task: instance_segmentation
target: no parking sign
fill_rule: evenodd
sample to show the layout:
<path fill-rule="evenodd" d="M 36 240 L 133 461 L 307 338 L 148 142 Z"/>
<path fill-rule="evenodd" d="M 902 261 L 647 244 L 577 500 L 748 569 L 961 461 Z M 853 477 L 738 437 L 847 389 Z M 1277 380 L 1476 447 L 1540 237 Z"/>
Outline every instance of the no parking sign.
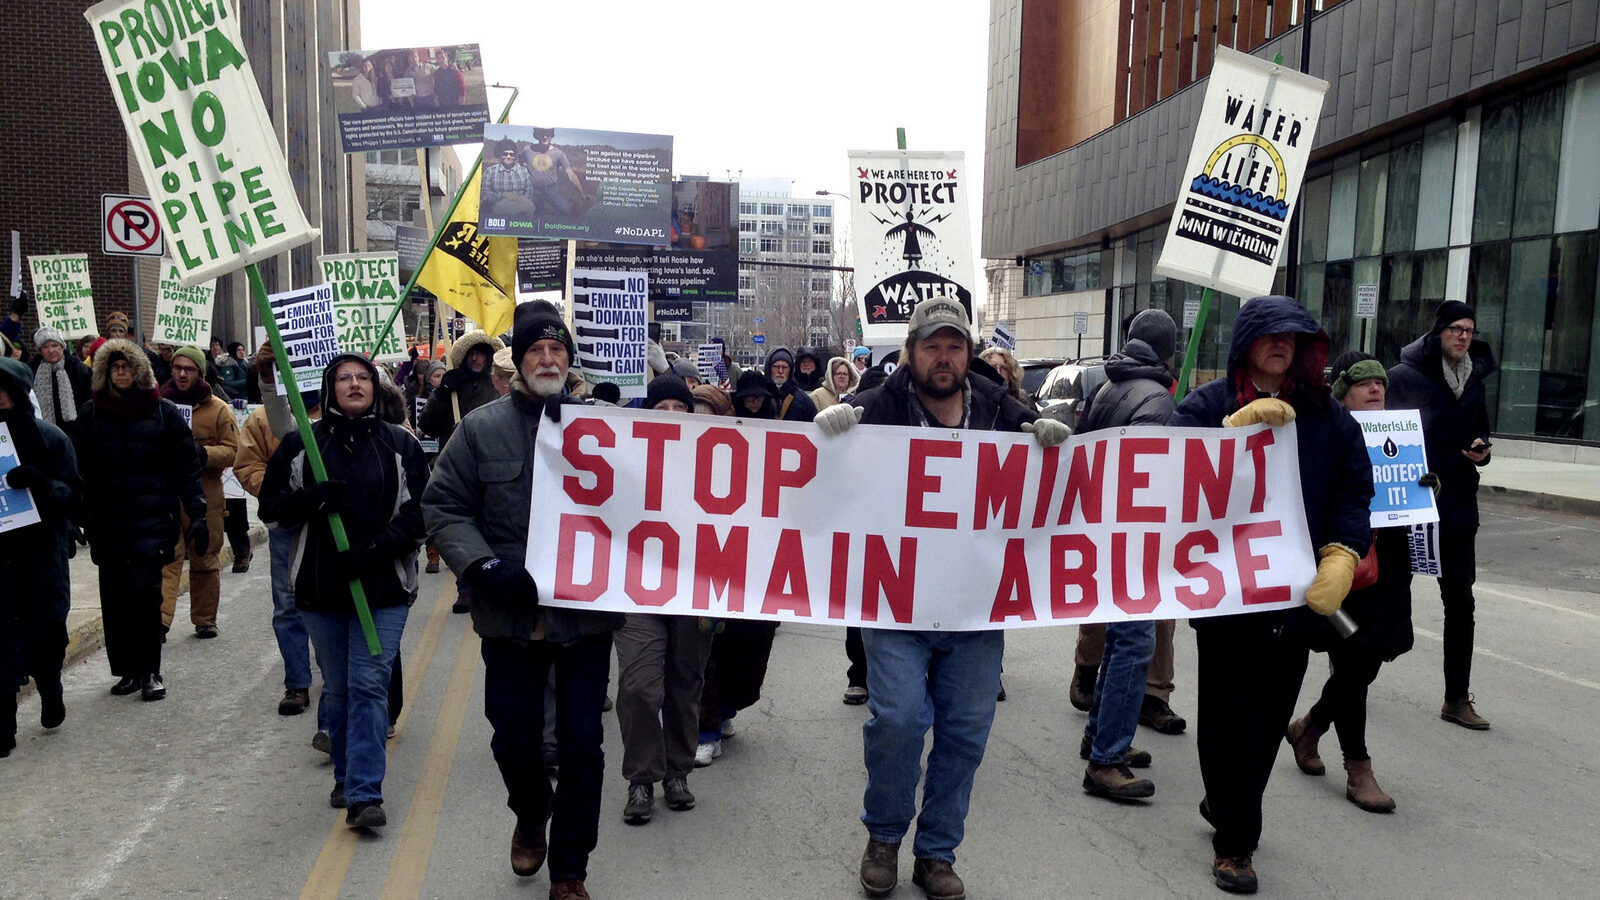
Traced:
<path fill-rule="evenodd" d="M 162 257 L 164 253 L 164 241 L 161 225 L 150 197 L 110 194 L 102 194 L 102 251 L 107 254 Z"/>

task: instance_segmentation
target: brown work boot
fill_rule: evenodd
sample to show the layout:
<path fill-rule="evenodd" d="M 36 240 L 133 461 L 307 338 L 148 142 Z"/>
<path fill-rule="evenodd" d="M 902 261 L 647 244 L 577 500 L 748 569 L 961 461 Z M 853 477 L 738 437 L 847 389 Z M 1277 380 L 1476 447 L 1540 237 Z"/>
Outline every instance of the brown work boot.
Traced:
<path fill-rule="evenodd" d="M 437 574 L 440 570 L 440 557 L 437 548 L 429 543 L 426 547 L 426 560 L 425 573 L 430 574 Z"/>
<path fill-rule="evenodd" d="M 573 880 L 573 881 L 552 882 L 549 893 L 549 900 L 592 900 L 591 895 L 587 892 L 583 881 Z"/>
<path fill-rule="evenodd" d="M 1347 772 L 1347 799 L 1365 811 L 1376 813 L 1386 813 L 1394 811 L 1396 805 L 1394 800 L 1383 791 L 1376 781 L 1372 769 L 1371 759 L 1359 761 L 1345 760 L 1344 765 Z"/>
<path fill-rule="evenodd" d="M 520 824 L 515 828 L 511 841 L 510 856 L 513 870 L 516 875 L 525 877 L 533 875 L 541 868 L 547 853 L 547 838 L 543 826 L 532 830 L 531 835 L 526 836 Z"/>
<path fill-rule="evenodd" d="M 1098 675 L 1098 667 L 1090 666 L 1076 666 L 1069 684 L 1069 701 L 1074 708 L 1086 712 L 1091 709 L 1093 701 L 1093 694 Z"/>
<path fill-rule="evenodd" d="M 1470 695 L 1454 700 L 1446 700 L 1441 710 L 1440 718 L 1473 730 L 1489 730 L 1490 722 L 1476 713 L 1473 704 L 1474 697 Z"/>
<path fill-rule="evenodd" d="M 1126 800 L 1143 799 L 1153 796 L 1155 789 L 1153 782 L 1147 779 L 1135 778 L 1127 765 L 1098 765 L 1092 762 L 1086 769 L 1082 787 L 1089 794 L 1116 800 Z"/>
<path fill-rule="evenodd" d="M 913 883 L 922 888 L 928 900 L 965 900 L 964 883 L 954 871 L 951 863 L 935 859 L 919 858 L 914 861 L 913 872 Z"/>
<path fill-rule="evenodd" d="M 1286 728 L 1285 737 L 1293 752 L 1296 764 L 1302 772 L 1308 775 L 1321 776 L 1326 772 L 1325 764 L 1318 754 L 1317 743 L 1326 730 L 1318 728 L 1309 721 L 1309 714 L 1291 722 Z"/>
<path fill-rule="evenodd" d="M 900 842 L 880 842 L 870 838 L 860 864 L 860 883 L 869 896 L 877 897 L 887 895 L 896 887 L 898 879 L 897 861 Z"/>
<path fill-rule="evenodd" d="M 1214 856 L 1213 875 L 1215 884 L 1224 891 L 1235 893 L 1255 893 L 1258 888 L 1257 878 L 1254 871 L 1251 857 L 1226 857 Z"/>

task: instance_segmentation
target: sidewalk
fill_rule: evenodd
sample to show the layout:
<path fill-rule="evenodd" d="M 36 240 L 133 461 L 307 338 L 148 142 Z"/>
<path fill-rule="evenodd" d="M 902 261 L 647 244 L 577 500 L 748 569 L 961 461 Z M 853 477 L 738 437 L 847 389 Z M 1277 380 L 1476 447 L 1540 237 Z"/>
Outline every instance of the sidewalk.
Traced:
<path fill-rule="evenodd" d="M 1600 449 L 1592 447 L 1500 439 L 1496 441 L 1490 463 L 1481 470 L 1480 497 L 1495 497 L 1538 508 L 1600 517 Z"/>

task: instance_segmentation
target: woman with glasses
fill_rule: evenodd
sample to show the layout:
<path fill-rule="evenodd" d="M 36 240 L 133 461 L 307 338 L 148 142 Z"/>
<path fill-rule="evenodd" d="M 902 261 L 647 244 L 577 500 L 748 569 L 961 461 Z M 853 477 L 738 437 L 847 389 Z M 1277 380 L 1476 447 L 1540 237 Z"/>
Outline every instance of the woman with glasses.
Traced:
<path fill-rule="evenodd" d="M 417 591 L 417 551 L 424 533 L 419 499 L 429 476 L 420 443 L 405 427 L 384 421 L 378 400 L 380 372 L 361 354 L 341 354 L 327 367 L 323 382 L 324 414 L 311 428 L 326 468 L 326 480 L 314 479 L 300 432 L 289 432 L 268 463 L 261 491 L 260 518 L 294 533 L 291 579 L 295 603 L 315 651 L 324 678 L 323 716 L 330 739 L 335 776 L 329 805 L 348 808 L 347 821 L 351 828 L 373 828 L 387 824 L 382 802 L 389 685 L 410 604 Z M 377 655 L 370 654 L 349 584 L 360 581 L 381 649 Z M 339 513 L 349 542 L 347 551 L 337 549 L 328 520 L 333 513 Z"/>

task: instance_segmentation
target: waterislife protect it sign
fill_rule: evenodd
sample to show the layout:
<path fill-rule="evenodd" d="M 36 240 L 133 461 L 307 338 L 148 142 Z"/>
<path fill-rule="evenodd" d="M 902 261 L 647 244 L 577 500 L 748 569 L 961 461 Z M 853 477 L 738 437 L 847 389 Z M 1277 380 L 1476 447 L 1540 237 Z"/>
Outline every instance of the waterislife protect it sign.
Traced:
<path fill-rule="evenodd" d="M 41 323 L 57 329 L 69 340 L 99 333 L 93 302 L 87 253 L 29 256 L 36 310 Z"/>
<path fill-rule="evenodd" d="M 367 353 L 377 362 L 404 360 L 406 356 L 399 329 L 390 327 L 382 347 L 376 347 L 376 337 L 397 304 L 400 289 L 398 253 L 322 255 L 317 259 L 325 281 L 333 286 L 335 323 L 339 336 L 339 345 L 352 352 Z"/>
<path fill-rule="evenodd" d="M 544 604 L 555 607 L 955 631 L 1223 615 L 1298 605 L 1316 573 L 1301 498 L 1294 426 L 1229 429 L 1129 428 L 1074 437 L 1061 447 L 1042 449 L 1026 434 L 860 425 L 840 437 L 825 437 L 816 425 L 590 407 L 567 407 L 560 426 L 538 429 L 526 561 Z"/>
<path fill-rule="evenodd" d="M 93 32 L 107 76 L 146 185 L 157 203 L 172 257 L 188 287 L 312 240 L 319 233 L 307 221 L 294 193 L 287 166 L 245 53 L 232 5 L 220 0 L 105 0 L 84 12 Z"/>
<path fill-rule="evenodd" d="M 185 345 L 206 346 L 211 327 L 215 293 L 215 279 L 190 287 L 184 287 L 181 278 L 181 270 L 169 260 L 163 260 L 158 287 L 156 317 L 151 337 L 152 342 L 181 346 Z"/>
<path fill-rule="evenodd" d="M 1362 429 L 1368 453 L 1373 465 L 1374 496 L 1370 506 L 1371 526 L 1375 528 L 1436 522 L 1439 518 L 1433 491 L 1419 484 L 1419 478 L 1428 471 L 1419 411 L 1415 410 L 1382 410 L 1378 411 L 1352 411 L 1351 415 Z"/>

